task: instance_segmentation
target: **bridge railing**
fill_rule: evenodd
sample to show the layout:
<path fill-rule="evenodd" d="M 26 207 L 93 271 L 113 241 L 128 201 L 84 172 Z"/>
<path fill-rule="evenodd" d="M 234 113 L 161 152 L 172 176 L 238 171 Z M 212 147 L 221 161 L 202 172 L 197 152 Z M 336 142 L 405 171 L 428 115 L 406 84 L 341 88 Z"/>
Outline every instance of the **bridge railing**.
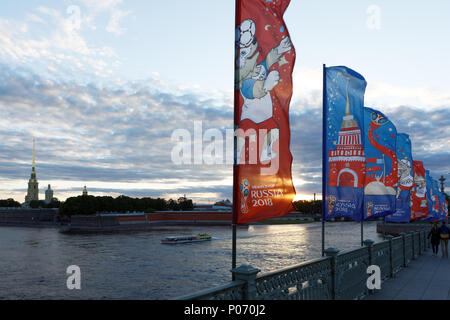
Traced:
<path fill-rule="evenodd" d="M 425 231 L 417 231 L 406 234 L 402 234 L 398 237 L 386 236 L 386 240 L 378 243 L 368 240 L 364 242 L 364 247 L 340 252 L 336 249 L 330 248 L 325 251 L 326 257 L 304 262 L 294 266 L 257 276 L 260 270 L 244 265 L 231 271 L 236 280 L 225 285 L 177 298 L 174 300 L 353 300 L 362 298 L 370 293 L 366 284 L 368 276 L 367 269 L 370 265 L 380 266 L 382 282 L 395 277 L 397 273 L 408 266 L 412 260 L 416 259 L 428 249 L 430 245 Z"/>
<path fill-rule="evenodd" d="M 298 264 L 299 265 L 272 272 L 255 279 L 256 290 L 254 298 L 260 300 L 319 300 L 331 298 L 332 280 L 332 259 L 328 258 L 322 258 Z"/>

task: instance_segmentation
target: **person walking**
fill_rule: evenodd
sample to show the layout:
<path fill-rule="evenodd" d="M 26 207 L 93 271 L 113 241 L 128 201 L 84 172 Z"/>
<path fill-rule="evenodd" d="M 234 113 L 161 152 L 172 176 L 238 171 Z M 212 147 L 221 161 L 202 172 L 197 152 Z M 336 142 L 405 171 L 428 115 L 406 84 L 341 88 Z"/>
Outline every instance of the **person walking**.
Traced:
<path fill-rule="evenodd" d="M 448 258 L 448 242 L 450 233 L 450 229 L 447 227 L 445 222 L 443 221 L 441 226 L 439 229 L 440 236 L 441 242 L 442 254 L 442 258 Z"/>
<path fill-rule="evenodd" d="M 431 243 L 433 251 L 433 255 L 437 255 L 439 252 L 439 245 L 441 240 L 440 236 L 440 232 L 437 223 L 434 223 L 432 228 L 429 233 L 427 238 L 430 239 L 431 236 Z"/>

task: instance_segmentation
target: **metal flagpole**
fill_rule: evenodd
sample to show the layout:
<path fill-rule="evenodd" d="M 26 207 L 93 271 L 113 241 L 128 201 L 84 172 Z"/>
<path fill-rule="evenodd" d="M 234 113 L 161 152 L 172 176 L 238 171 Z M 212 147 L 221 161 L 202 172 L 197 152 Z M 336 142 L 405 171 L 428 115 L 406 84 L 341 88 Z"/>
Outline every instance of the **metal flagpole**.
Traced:
<path fill-rule="evenodd" d="M 238 186 L 238 168 L 236 156 L 236 147 L 235 150 L 235 157 L 233 169 L 233 205 L 232 212 L 233 210 L 232 223 L 232 269 L 236 269 L 236 252 L 237 242 L 236 240 L 237 236 L 237 232 L 238 200 L 238 192 L 237 194 Z M 235 281 L 235 277 L 233 272 L 232 275 L 233 273 L 232 281 Z M 236 136 L 235 138 L 235 145 L 236 143 Z"/>
<path fill-rule="evenodd" d="M 361 247 L 365 246 L 364 245 L 364 230 L 363 226 L 364 220 L 365 200 L 365 189 L 363 185 L 362 203 L 361 218 L 360 226 L 361 224 Z M 364 148 L 365 144 L 364 139 L 365 141 L 365 134 L 364 121 L 364 117 L 365 115 L 363 110 L 363 112 L 362 129 L 361 131 L 363 134 L 362 138 L 363 142 L 363 149 L 365 150 Z"/>
<path fill-rule="evenodd" d="M 322 256 L 326 255 L 325 254 L 325 219 L 326 201 L 325 197 L 326 189 L 326 175 L 325 177 L 326 169 L 326 66 L 327 65 L 323 64 L 323 119 L 322 148 Z"/>
<path fill-rule="evenodd" d="M 234 141 L 234 154 L 233 177 L 233 196 L 232 219 L 232 269 L 236 268 L 236 255 L 237 240 L 236 242 L 237 235 L 238 201 L 238 189 L 239 185 L 238 176 L 238 172 L 237 145 L 237 138 L 235 134 Z M 238 128 L 239 120 L 239 99 L 238 92 L 235 87 L 235 83 L 233 83 L 234 93 L 234 127 L 235 133 Z M 240 8 L 239 4 L 240 0 L 235 0 L 235 26 L 239 25 L 240 21 Z M 232 274 L 232 281 L 236 280 L 235 279 L 234 271 Z M 235 61 L 233 61 L 233 68 L 235 65 Z M 237 69 L 235 69 L 235 73 L 238 73 Z M 236 52 L 235 54 L 235 60 L 236 58 Z"/>
<path fill-rule="evenodd" d="M 364 215 L 364 207 L 362 211 L 361 227 L 361 246 L 364 246 L 364 240 L 363 231 Z"/>

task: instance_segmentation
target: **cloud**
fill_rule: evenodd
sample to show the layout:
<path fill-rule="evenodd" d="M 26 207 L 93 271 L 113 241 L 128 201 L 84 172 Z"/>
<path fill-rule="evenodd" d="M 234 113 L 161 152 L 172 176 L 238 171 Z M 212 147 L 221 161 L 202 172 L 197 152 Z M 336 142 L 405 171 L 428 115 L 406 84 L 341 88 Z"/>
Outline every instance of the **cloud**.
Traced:
<path fill-rule="evenodd" d="M 429 110 L 438 110 L 450 107 L 450 93 L 446 90 L 440 90 L 424 86 L 418 87 L 394 85 L 386 81 L 372 81 L 366 77 L 367 85 L 365 99 L 365 105 L 381 110 L 387 113 L 392 112 L 402 107 L 407 106 Z M 293 101 L 300 102 L 300 105 L 309 105 L 318 108 L 322 108 L 322 98 L 323 72 L 322 68 L 311 68 L 300 66 L 294 70 L 294 90 Z"/>
<path fill-rule="evenodd" d="M 232 197 L 232 166 L 226 164 L 218 165 L 175 165 L 171 159 L 171 151 L 175 144 L 170 138 L 175 129 L 186 129 L 194 136 L 194 121 L 202 121 L 204 131 L 210 128 L 218 128 L 225 136 L 225 130 L 232 128 L 233 115 L 232 92 L 220 91 L 206 92 L 193 88 L 178 89 L 156 78 L 116 85 L 80 84 L 74 81 L 50 80 L 24 68 L 13 68 L 0 64 L 0 148 L 0 198 L 11 196 L 23 199 L 31 165 L 32 136 L 36 138 L 38 179 L 44 187 L 49 183 L 55 186 L 55 196 L 61 199 L 78 194 L 83 185 L 87 184 L 92 194 L 125 194 L 131 196 L 155 196 L 174 197 L 186 194 L 199 202 Z M 321 192 L 321 163 L 322 113 L 316 93 L 312 92 L 303 98 L 293 101 L 290 114 L 291 132 L 291 151 L 294 157 L 293 168 L 294 183 L 298 194 L 305 198 Z M 428 109 L 404 105 L 394 109 L 386 115 L 396 124 L 398 131 L 410 134 L 412 140 L 415 160 L 422 160 L 435 178 L 450 171 L 448 144 L 450 135 L 450 108 Z"/>
<path fill-rule="evenodd" d="M 133 11 L 119 9 L 119 5 L 124 1 L 120 0 L 100 0 L 96 1 L 92 0 L 79 0 L 88 10 L 88 15 L 90 21 L 94 20 L 96 16 L 104 12 L 108 12 L 110 15 L 109 21 L 105 29 L 108 32 L 112 33 L 117 36 L 123 35 L 126 31 L 126 28 L 122 27 L 121 24 L 124 18 L 130 15 Z"/>
<path fill-rule="evenodd" d="M 450 93 L 446 91 L 441 91 L 426 87 L 415 87 L 397 86 L 384 82 L 382 83 L 376 82 L 374 83 L 369 83 L 367 93 L 365 99 L 368 104 L 375 106 L 381 106 L 387 112 L 395 112 L 395 110 L 403 106 L 414 106 L 417 108 L 422 108 L 428 110 L 439 110 L 450 106 Z"/>
<path fill-rule="evenodd" d="M 111 12 L 111 17 L 107 27 L 106 26 L 106 31 L 107 31 L 116 35 L 119 36 L 125 33 L 126 29 L 120 26 L 120 24 L 123 19 L 124 18 L 132 13 L 132 11 L 125 11 L 117 9 L 113 9 Z"/>
<path fill-rule="evenodd" d="M 5 116 L 0 119 L 0 137 L 5 139 L 0 146 L 0 179 L 20 179 L 24 185 L 29 173 L 31 137 L 36 137 L 37 143 L 38 179 L 48 181 L 57 180 L 113 183 L 127 183 L 152 185 L 157 190 L 165 190 L 167 186 L 173 192 L 185 193 L 187 188 L 194 190 L 196 185 L 211 191 L 224 186 L 232 167 L 226 165 L 201 168 L 194 166 L 175 166 L 171 160 L 171 150 L 174 145 L 171 139 L 172 132 L 179 128 L 193 129 L 192 119 L 204 120 L 204 127 L 223 127 L 227 121 L 231 128 L 232 108 L 218 109 L 224 102 L 214 98 L 202 99 L 200 95 L 188 91 L 175 94 L 163 91 L 151 82 L 129 84 L 126 88 L 102 88 L 95 85 L 82 86 L 71 82 L 60 82 L 46 80 L 31 72 L 16 72 L 2 65 L 0 79 L 0 111 Z"/>
<path fill-rule="evenodd" d="M 123 2 L 123 0 L 77 0 L 89 9 L 97 13 L 101 11 L 108 10 L 115 7 Z"/>
<path fill-rule="evenodd" d="M 63 12 L 43 6 L 39 6 L 33 12 L 26 15 L 25 21 L 20 21 L 0 18 L 0 59 L 5 63 L 26 68 L 30 68 L 34 71 L 51 79 L 60 78 L 73 79 L 74 75 L 78 79 L 107 78 L 121 64 L 120 59 L 113 49 L 107 46 L 99 46 L 95 43 L 89 43 L 82 34 L 83 28 L 89 24 L 89 18 L 83 16 L 75 6 L 69 7 L 68 12 Z M 118 23 L 114 25 L 119 33 L 119 27 Z"/>

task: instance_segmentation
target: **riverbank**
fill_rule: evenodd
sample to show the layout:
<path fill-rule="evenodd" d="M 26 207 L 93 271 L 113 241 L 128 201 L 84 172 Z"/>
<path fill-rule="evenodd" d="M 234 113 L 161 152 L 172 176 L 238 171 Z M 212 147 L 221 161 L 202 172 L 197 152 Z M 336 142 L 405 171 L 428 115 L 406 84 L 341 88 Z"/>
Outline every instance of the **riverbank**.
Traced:
<path fill-rule="evenodd" d="M 317 222 L 313 220 L 304 219 L 306 220 L 288 219 L 280 219 L 276 220 L 274 219 L 272 220 L 267 220 L 256 223 L 254 224 L 271 225 L 280 225 L 305 224 Z"/>
<path fill-rule="evenodd" d="M 57 228 L 61 226 L 61 220 L 58 213 L 58 209 L 39 209 L 17 208 L 2 208 L 0 211 L 0 226 L 7 227 L 16 227 L 39 228 Z"/>
<path fill-rule="evenodd" d="M 431 228 L 431 224 L 427 222 L 421 223 L 404 223 L 400 224 L 378 222 L 376 227 L 377 233 L 391 235 L 395 237 L 400 235 L 402 233 L 407 233 L 411 232 L 424 230 L 428 230 Z"/>
<path fill-rule="evenodd" d="M 19 208 L 17 209 L 0 209 L 0 226 L 9 227 L 16 227 L 39 228 L 45 227 L 54 228 L 59 228 L 62 233 L 74 234 L 81 233 L 103 233 L 119 232 L 146 231 L 167 226 L 231 226 L 232 218 L 232 214 L 230 210 L 217 211 L 162 211 L 151 213 L 129 213 L 125 214 L 115 213 L 107 213 L 91 215 L 82 215 L 72 216 L 70 221 L 61 221 L 59 214 L 57 209 L 29 209 Z M 316 215 L 307 215 L 297 212 L 292 212 L 283 217 L 271 219 L 259 222 L 248 224 L 251 225 L 289 225 L 306 224 L 320 221 L 320 216 Z M 337 219 L 329 223 L 347 222 L 347 219 Z"/>

